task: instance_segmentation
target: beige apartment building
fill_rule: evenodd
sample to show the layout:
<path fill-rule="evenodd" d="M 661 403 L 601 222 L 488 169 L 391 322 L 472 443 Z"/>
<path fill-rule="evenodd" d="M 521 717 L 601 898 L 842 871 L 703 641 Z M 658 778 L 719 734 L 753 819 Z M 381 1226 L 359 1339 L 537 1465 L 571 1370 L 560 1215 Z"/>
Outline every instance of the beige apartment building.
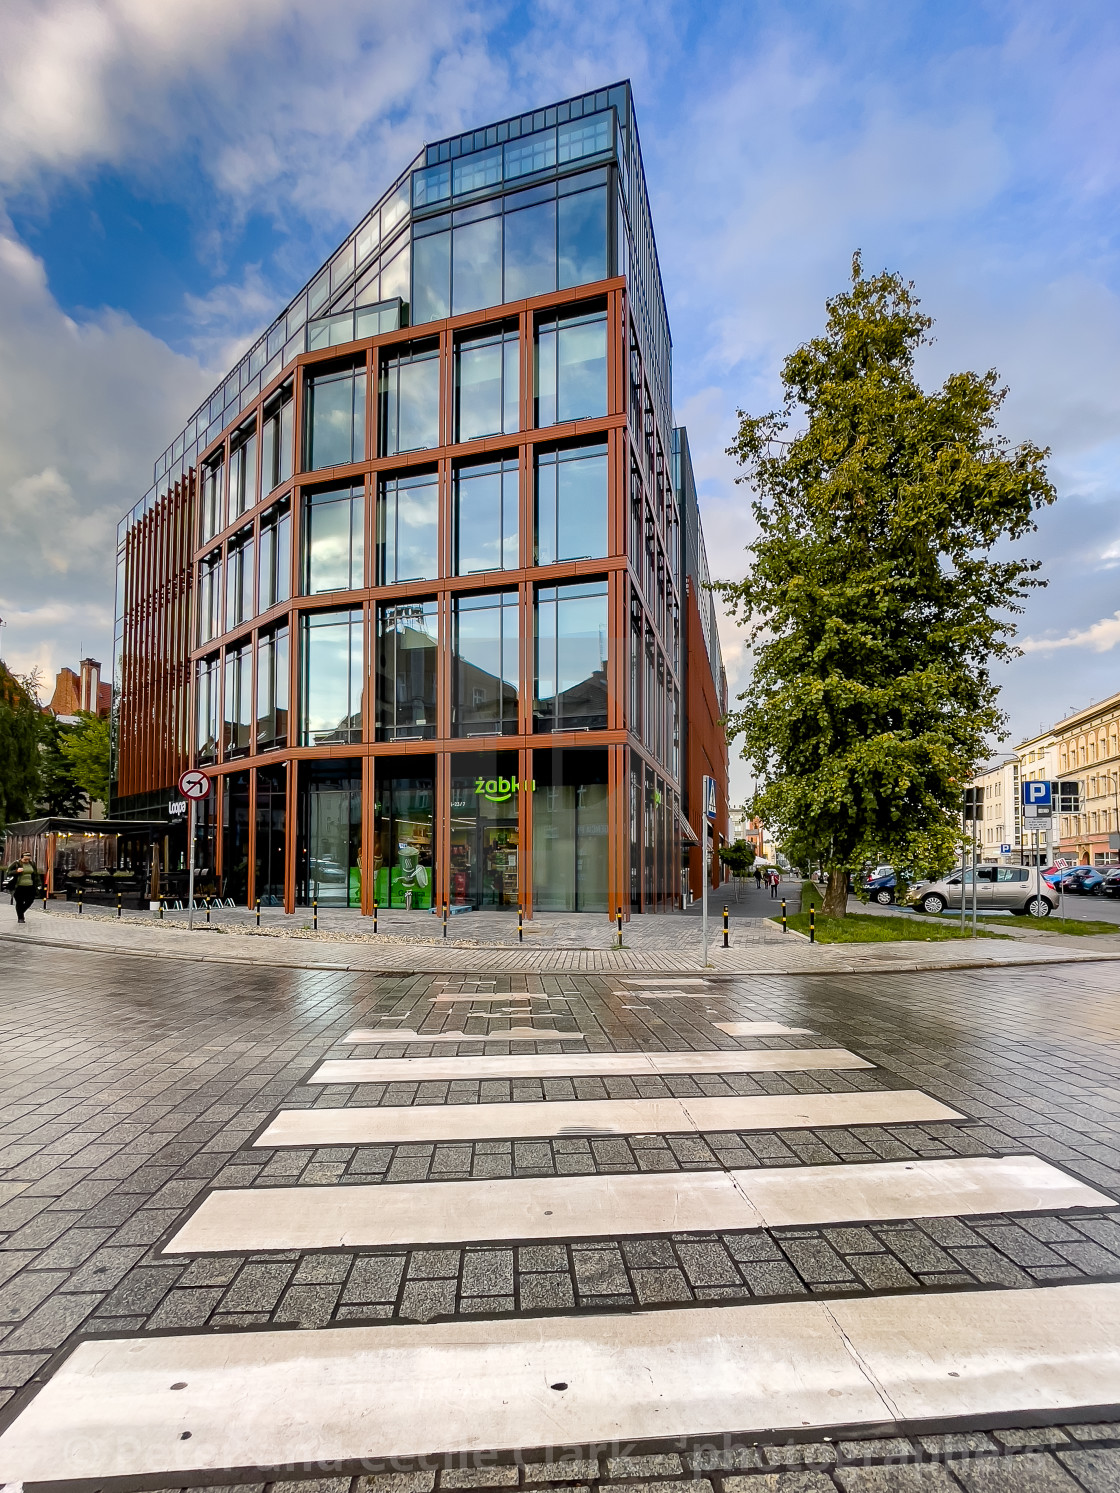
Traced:
<path fill-rule="evenodd" d="M 1120 692 L 1067 717 L 1053 728 L 1058 777 L 1079 780 L 1081 787 L 1080 814 L 1059 817 L 1059 852 L 1066 860 L 1101 866 L 1120 862 Z"/>

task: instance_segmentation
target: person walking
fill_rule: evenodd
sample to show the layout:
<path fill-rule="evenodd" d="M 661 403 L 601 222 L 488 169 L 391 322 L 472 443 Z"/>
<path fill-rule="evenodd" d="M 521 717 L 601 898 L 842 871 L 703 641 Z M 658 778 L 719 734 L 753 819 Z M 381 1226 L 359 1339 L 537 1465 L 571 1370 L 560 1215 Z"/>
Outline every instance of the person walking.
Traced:
<path fill-rule="evenodd" d="M 38 872 L 29 853 L 25 853 L 18 862 L 13 864 L 9 871 L 8 884 L 12 892 L 19 924 L 25 924 L 25 914 L 35 898 L 38 880 Z"/>
<path fill-rule="evenodd" d="M 761 889 L 762 881 L 762 871 L 760 867 L 756 866 L 754 869 L 754 876 L 756 883 L 756 889 Z"/>
<path fill-rule="evenodd" d="M 777 899 L 780 880 L 780 874 L 775 868 L 769 873 L 770 895 L 772 899 Z"/>

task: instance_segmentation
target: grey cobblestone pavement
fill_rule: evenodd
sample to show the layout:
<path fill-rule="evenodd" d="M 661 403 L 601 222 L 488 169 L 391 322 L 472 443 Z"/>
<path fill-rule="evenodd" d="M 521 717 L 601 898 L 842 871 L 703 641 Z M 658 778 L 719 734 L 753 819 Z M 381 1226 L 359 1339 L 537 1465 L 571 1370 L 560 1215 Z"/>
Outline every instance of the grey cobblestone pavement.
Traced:
<path fill-rule="evenodd" d="M 1120 1281 L 1120 1208 L 877 1222 L 853 1226 L 694 1232 L 512 1244 L 185 1256 L 162 1254 L 161 1245 L 212 1187 L 320 1186 L 482 1178 L 837 1165 L 861 1161 L 1035 1153 L 1112 1196 L 1120 1196 L 1120 979 L 1109 962 L 907 974 L 715 975 L 699 994 L 650 1001 L 609 974 L 428 975 L 204 965 L 5 941 L 0 950 L 0 1416 L 10 1419 L 80 1337 L 509 1316 L 534 1316 L 803 1299 Z M 430 1489 L 522 1486 L 739 1493 L 933 1489 L 1120 1489 L 1120 1424 L 1069 1424 L 1063 1428 L 978 1425 L 968 1434 L 781 1445 L 748 1438 L 579 1458 L 565 1465 L 491 1464 L 324 1476 L 300 1486 L 326 1493 L 430 1493 Z M 831 1093 L 917 1087 L 963 1113 L 962 1121 L 807 1130 L 250 1150 L 250 1143 L 278 1108 L 471 1104 L 639 1097 Z M 776 1048 L 846 1046 L 877 1065 L 867 1070 L 713 1076 L 505 1080 L 309 1086 L 308 1074 L 324 1058 L 531 1052 Z M 503 1007 L 432 1002 L 433 996 L 527 992 L 529 1019 L 585 1039 L 531 1043 L 502 1041 Z M 348 1045 L 343 1039 L 356 1026 L 493 1033 L 488 1042 Z M 812 1028 L 811 1036 L 730 1038 L 713 1023 L 756 1018 Z"/>

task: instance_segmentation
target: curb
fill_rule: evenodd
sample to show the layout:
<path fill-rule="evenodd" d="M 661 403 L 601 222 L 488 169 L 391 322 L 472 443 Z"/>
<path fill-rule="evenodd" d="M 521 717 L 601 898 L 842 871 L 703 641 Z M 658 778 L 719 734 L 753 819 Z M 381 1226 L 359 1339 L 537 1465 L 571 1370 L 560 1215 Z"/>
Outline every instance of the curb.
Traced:
<path fill-rule="evenodd" d="M 925 963 L 913 960 L 863 964 L 829 965 L 814 969 L 804 967 L 709 970 L 707 978 L 734 979 L 774 976 L 808 977 L 911 973 L 952 973 L 975 970 L 1057 965 L 1071 963 L 1120 962 L 1120 953 L 1068 951 L 1061 957 L 1035 954 L 1018 957 L 1002 957 L 949 964 Z M 59 939 L 31 938 L 13 933 L 0 933 L 0 941 L 116 957 L 126 956 L 144 959 L 281 969 L 395 975 L 406 973 L 399 969 L 310 960 L 244 959 L 229 955 L 198 952 L 160 951 L 113 946 L 78 945 Z M 620 974 L 634 966 L 576 969 L 569 964 L 561 969 L 536 968 L 504 971 L 498 973 L 602 975 Z M 685 971 L 659 964 L 653 956 L 640 967 L 651 972 L 683 975 Z M 425 974 L 462 973 L 461 967 L 433 965 L 430 969 L 411 972 Z M 557 950 L 556 954 L 607 953 L 612 950 Z M 505 949 L 504 945 L 490 945 L 489 949 Z M 394 947 L 405 951 L 409 945 L 399 944 Z M 797 935 L 807 942 L 806 935 Z"/>

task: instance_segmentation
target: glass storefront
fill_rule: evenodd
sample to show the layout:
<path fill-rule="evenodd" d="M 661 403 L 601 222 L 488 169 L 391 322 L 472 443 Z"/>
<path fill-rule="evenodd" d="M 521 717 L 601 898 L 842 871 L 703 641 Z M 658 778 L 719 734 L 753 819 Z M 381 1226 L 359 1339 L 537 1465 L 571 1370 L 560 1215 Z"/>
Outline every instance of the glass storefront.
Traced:
<path fill-rule="evenodd" d="M 533 793 L 533 882 L 535 907 L 548 911 L 606 911 L 608 906 L 608 750 L 590 748 L 533 752 L 535 789 Z"/>
<path fill-rule="evenodd" d="M 458 754 L 452 758 L 450 900 L 452 909 L 513 908 L 519 904 L 519 804 L 521 797 L 517 771 L 518 758 L 516 752 Z"/>
<path fill-rule="evenodd" d="M 381 758 L 375 764 L 376 779 L 373 811 L 374 833 L 373 856 L 374 894 L 379 906 L 410 909 L 429 909 L 433 901 L 434 758 L 420 756 L 397 760 Z"/>
<path fill-rule="evenodd" d="M 248 900 L 248 878 L 251 843 L 249 813 L 249 772 L 240 772 L 224 777 L 222 803 L 223 841 L 223 867 L 221 895 L 240 906 L 246 905 Z"/>
<path fill-rule="evenodd" d="M 299 831 L 297 846 L 297 902 L 306 906 L 314 900 L 325 906 L 359 907 L 361 899 L 362 820 L 361 811 L 361 764 L 359 759 L 298 763 Z"/>
<path fill-rule="evenodd" d="M 286 831 L 286 806 L 287 768 L 284 763 L 257 770 L 256 799 L 256 843 L 255 894 L 263 906 L 283 905 Z"/>

